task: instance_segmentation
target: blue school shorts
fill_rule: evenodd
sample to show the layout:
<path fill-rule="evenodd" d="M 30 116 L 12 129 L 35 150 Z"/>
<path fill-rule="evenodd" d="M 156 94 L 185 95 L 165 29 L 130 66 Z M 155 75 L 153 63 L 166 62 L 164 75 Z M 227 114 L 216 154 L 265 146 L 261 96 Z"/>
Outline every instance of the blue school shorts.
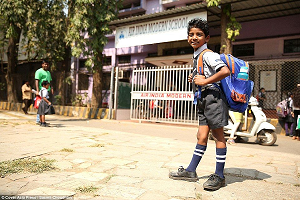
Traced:
<path fill-rule="evenodd" d="M 218 88 L 214 86 L 210 86 L 205 89 L 201 92 L 201 96 L 199 100 L 198 98 L 197 105 L 199 121 L 199 125 L 208 125 L 210 129 L 216 129 L 221 128 L 227 125 L 228 125 L 228 121 L 229 115 L 227 103 L 224 93 Z"/>

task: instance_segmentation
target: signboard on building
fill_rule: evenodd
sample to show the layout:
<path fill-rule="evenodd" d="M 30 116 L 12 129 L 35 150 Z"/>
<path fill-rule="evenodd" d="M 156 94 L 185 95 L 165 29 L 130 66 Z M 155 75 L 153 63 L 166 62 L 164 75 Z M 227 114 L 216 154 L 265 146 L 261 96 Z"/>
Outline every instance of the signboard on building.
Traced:
<path fill-rule="evenodd" d="M 192 101 L 194 100 L 194 96 L 192 92 L 186 91 L 177 92 L 167 91 L 133 91 L 131 92 L 132 98 L 133 99 L 141 99 L 160 100 L 181 100 Z"/>
<path fill-rule="evenodd" d="M 196 13 L 192 14 L 156 20 L 120 27 L 116 28 L 115 47 L 118 48 L 136 46 L 150 44 L 154 44 L 158 43 L 174 41 L 183 40 L 187 39 L 187 26 L 189 21 L 194 18 L 198 18 L 207 19 L 207 12 Z"/>

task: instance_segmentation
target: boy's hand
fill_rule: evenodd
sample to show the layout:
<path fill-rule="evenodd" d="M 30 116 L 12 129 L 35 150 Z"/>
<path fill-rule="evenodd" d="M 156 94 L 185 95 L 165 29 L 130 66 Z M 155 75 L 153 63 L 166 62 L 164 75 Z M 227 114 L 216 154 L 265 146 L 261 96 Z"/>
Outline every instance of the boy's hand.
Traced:
<path fill-rule="evenodd" d="M 191 73 L 188 77 L 188 82 L 192 83 L 193 79 L 193 74 Z"/>
<path fill-rule="evenodd" d="M 201 86 L 207 85 L 206 80 L 204 79 L 206 79 L 204 75 L 195 75 L 194 80 L 195 84 Z"/>

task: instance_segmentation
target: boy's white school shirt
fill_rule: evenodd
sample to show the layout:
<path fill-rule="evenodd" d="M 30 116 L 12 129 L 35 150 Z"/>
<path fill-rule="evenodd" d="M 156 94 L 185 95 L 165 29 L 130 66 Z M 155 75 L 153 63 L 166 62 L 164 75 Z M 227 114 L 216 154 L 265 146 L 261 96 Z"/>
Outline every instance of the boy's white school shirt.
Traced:
<path fill-rule="evenodd" d="M 217 70 L 226 65 L 221 59 L 219 54 L 214 52 L 206 52 L 203 56 L 203 63 L 204 75 L 206 78 L 210 77 L 216 73 L 217 73 Z M 206 43 L 200 47 L 194 52 L 193 56 L 194 60 L 203 50 L 207 49 L 207 45 Z M 197 59 L 197 65 L 198 63 L 199 56 Z M 216 83 L 221 83 L 219 82 L 218 82 Z M 210 83 L 209 85 L 211 85 Z"/>
<path fill-rule="evenodd" d="M 43 86 L 39 92 L 39 94 L 42 98 L 45 97 L 48 99 L 49 99 L 49 94 L 48 90 L 44 87 Z"/>

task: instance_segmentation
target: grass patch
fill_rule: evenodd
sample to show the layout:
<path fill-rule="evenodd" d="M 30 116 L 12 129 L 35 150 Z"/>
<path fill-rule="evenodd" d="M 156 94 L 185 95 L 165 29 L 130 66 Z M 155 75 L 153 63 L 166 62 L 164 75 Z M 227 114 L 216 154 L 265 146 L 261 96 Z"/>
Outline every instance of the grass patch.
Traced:
<path fill-rule="evenodd" d="M 74 150 L 72 149 L 66 148 L 64 148 L 59 151 L 61 152 L 74 152 Z"/>
<path fill-rule="evenodd" d="M 81 186 L 75 189 L 75 191 L 82 193 L 92 193 L 96 192 L 99 188 L 96 187 L 91 185 L 92 186 Z"/>
<path fill-rule="evenodd" d="M 6 121 L 1 121 L 0 124 L 3 125 L 8 125 L 8 122 Z"/>
<path fill-rule="evenodd" d="M 91 147 L 105 147 L 105 145 L 100 143 L 96 144 L 95 144 L 88 146 Z"/>
<path fill-rule="evenodd" d="M 294 184 L 295 187 L 300 187 L 300 184 Z"/>
<path fill-rule="evenodd" d="M 44 158 L 37 158 L 39 159 L 31 158 L 27 158 L 25 159 L 21 159 L 9 161 L 6 161 L 0 162 L 0 177 L 4 178 L 6 176 L 12 174 L 24 172 L 37 173 L 41 173 L 45 171 L 48 171 L 56 169 L 53 165 L 53 162 L 55 162 L 55 160 L 51 160 Z"/>

